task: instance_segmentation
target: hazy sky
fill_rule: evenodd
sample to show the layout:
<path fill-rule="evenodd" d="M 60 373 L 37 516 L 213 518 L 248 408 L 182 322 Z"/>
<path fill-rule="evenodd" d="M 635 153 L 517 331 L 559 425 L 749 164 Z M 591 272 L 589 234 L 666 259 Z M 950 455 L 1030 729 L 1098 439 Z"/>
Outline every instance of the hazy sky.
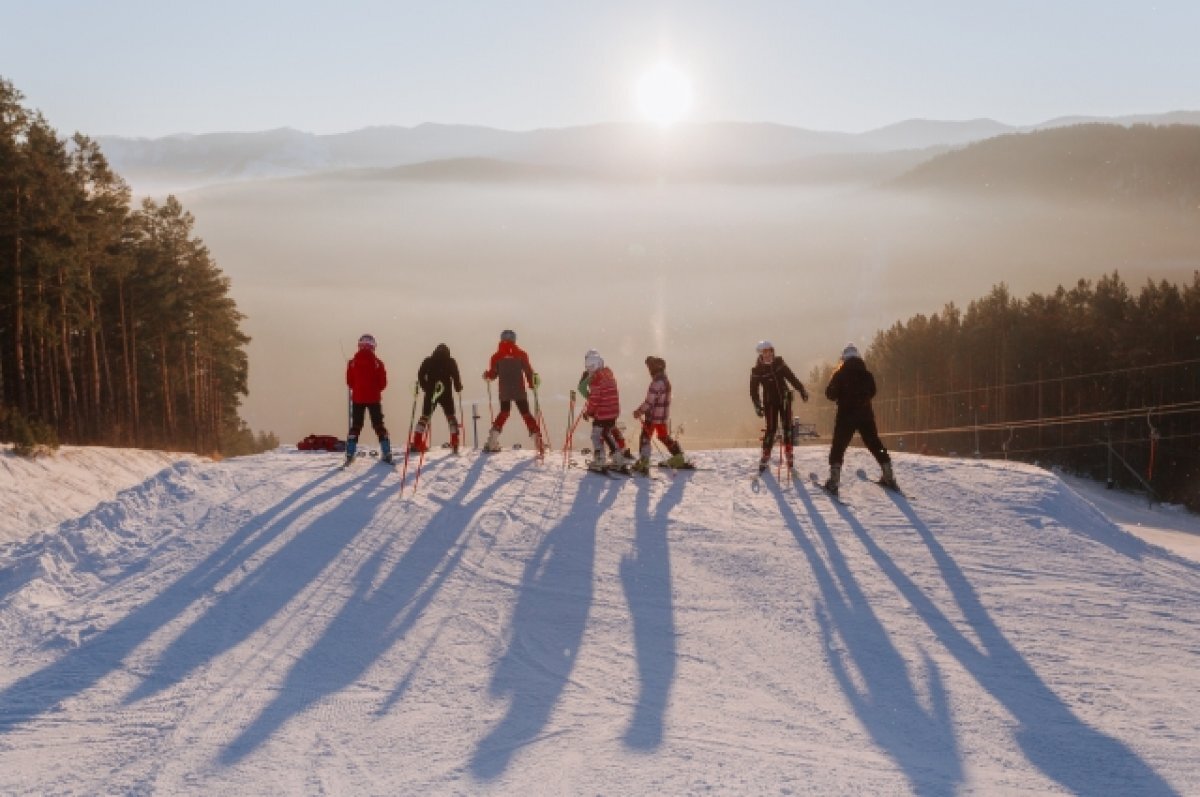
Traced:
<path fill-rule="evenodd" d="M 589 3 L 542 0 L 346 1 L 342 2 L 225 0 L 185 3 L 156 0 L 0 0 L 0 74 L 14 83 L 60 132 L 154 136 L 172 133 L 267 129 L 286 126 L 323 134 L 375 125 L 414 125 L 422 122 L 467 123 L 517 130 L 637 119 L 632 88 L 640 74 L 665 57 L 690 77 L 694 95 L 691 120 L 774 121 L 808 128 L 859 132 L 910 118 L 955 119 L 989 117 L 1011 124 L 1030 124 L 1065 115 L 1114 115 L 1200 109 L 1200 3 L 1195 0 L 912 0 L 902 3 L 855 0 L 607 0 Z"/>

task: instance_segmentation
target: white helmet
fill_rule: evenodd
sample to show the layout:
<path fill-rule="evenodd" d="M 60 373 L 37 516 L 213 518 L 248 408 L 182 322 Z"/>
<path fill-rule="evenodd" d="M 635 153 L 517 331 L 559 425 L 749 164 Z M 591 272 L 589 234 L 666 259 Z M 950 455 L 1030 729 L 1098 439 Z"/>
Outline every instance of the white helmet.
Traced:
<path fill-rule="evenodd" d="M 590 373 L 594 373 L 604 366 L 604 360 L 596 350 L 592 349 L 585 354 L 585 369 Z"/>
<path fill-rule="evenodd" d="M 856 346 L 852 343 L 848 343 L 841 354 L 841 360 L 843 361 L 854 358 L 860 358 L 860 354 Z"/>
<path fill-rule="evenodd" d="M 369 334 L 363 334 L 358 341 L 358 349 L 367 349 L 374 350 L 376 347 L 376 341 L 373 335 Z"/>
<path fill-rule="evenodd" d="M 761 354 L 763 352 L 767 350 L 774 350 L 774 346 L 772 342 L 768 340 L 760 340 L 756 346 L 756 351 Z"/>

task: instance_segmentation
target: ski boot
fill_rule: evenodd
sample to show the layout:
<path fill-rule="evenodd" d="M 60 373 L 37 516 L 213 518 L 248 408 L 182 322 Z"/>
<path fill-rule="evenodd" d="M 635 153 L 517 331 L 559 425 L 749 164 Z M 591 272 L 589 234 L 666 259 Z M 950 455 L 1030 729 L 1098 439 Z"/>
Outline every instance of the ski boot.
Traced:
<path fill-rule="evenodd" d="M 459 452 L 459 447 L 460 443 L 459 439 L 459 435 L 457 432 L 453 432 L 450 437 L 450 443 L 452 450 L 453 454 L 457 455 Z"/>
<path fill-rule="evenodd" d="M 770 452 L 764 452 L 758 464 L 758 473 L 761 474 L 765 472 L 770 466 Z"/>
<path fill-rule="evenodd" d="M 631 466 L 631 471 L 637 474 L 647 476 L 650 474 L 650 462 L 649 457 L 639 457 Z"/>
<path fill-rule="evenodd" d="M 489 431 L 489 435 L 483 449 L 488 452 L 497 452 L 501 451 L 501 447 L 499 439 L 500 435 L 500 430 L 494 427 Z"/>
<path fill-rule="evenodd" d="M 381 461 L 388 464 L 393 464 L 393 456 L 389 438 L 385 437 L 380 440 L 380 447 Z"/>
<path fill-rule="evenodd" d="M 357 437 L 353 436 L 349 436 L 346 442 L 344 467 L 348 467 L 355 457 L 357 446 Z"/>
<path fill-rule="evenodd" d="M 687 461 L 683 453 L 679 452 L 670 456 L 670 457 L 663 462 L 664 466 L 673 469 L 689 469 L 692 467 L 691 463 Z"/>
<path fill-rule="evenodd" d="M 603 447 L 595 452 L 593 459 L 587 463 L 587 470 L 597 473 L 606 473 L 608 469 Z"/>
<path fill-rule="evenodd" d="M 610 459 L 609 469 L 628 474 L 629 472 L 628 466 L 629 462 L 621 451 L 617 450 L 612 453 Z"/>
<path fill-rule="evenodd" d="M 881 463 L 882 475 L 878 482 L 880 485 L 893 490 L 900 490 L 899 486 L 895 479 L 891 461 Z"/>
<path fill-rule="evenodd" d="M 840 484 L 841 463 L 831 464 L 829 477 L 823 485 L 824 489 L 833 495 L 837 496 Z"/>

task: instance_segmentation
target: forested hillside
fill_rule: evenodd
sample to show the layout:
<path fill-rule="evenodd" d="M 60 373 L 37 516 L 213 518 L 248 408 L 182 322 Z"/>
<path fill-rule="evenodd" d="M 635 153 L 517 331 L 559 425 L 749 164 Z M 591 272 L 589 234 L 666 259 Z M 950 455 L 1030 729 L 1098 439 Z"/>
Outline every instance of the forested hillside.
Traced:
<path fill-rule="evenodd" d="M 202 242 L 192 234 L 193 218 L 174 197 L 133 207 L 128 186 L 110 167 L 95 141 L 79 133 L 64 141 L 41 114 L 22 107 L 23 97 L 12 84 L 0 78 L 0 437 L 29 447 L 37 443 L 113 444 L 233 453 L 254 449 L 256 441 L 238 417 L 239 396 L 246 394 L 248 338 L 240 331 L 241 316 L 229 294 L 229 283 Z"/>
<path fill-rule="evenodd" d="M 1024 193 L 1056 200 L 1071 197 L 1118 201 L 1146 201 L 1165 202 L 1196 213 L 1200 201 L 1200 126 L 1186 125 L 1151 126 L 1143 125 L 1082 124 L 988 139 L 942 155 L 920 165 L 891 184 L 904 188 L 931 188 L 994 194 Z"/>
<path fill-rule="evenodd" d="M 1149 282 L 1133 294 L 1117 273 L 1020 300 L 1000 283 L 986 297 L 970 302 L 965 312 L 952 304 L 931 316 L 917 315 L 877 334 L 865 356 L 880 388 L 875 408 L 889 448 L 938 454 L 957 453 L 1058 464 L 1139 489 L 1147 482 L 1162 499 L 1200 505 L 1200 280 L 1198 271 L 1189 285 Z M 827 384 L 828 370 L 813 377 Z"/>

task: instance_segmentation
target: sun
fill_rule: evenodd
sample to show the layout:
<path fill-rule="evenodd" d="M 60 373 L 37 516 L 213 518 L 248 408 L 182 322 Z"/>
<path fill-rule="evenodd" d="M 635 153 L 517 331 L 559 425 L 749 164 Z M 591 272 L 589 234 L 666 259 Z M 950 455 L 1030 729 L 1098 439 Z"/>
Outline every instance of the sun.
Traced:
<path fill-rule="evenodd" d="M 682 120 L 691 108 L 692 100 L 692 85 L 687 76 L 677 67 L 667 62 L 660 62 L 641 75 L 635 85 L 634 96 L 638 110 L 646 120 L 660 127 L 668 127 Z"/>

